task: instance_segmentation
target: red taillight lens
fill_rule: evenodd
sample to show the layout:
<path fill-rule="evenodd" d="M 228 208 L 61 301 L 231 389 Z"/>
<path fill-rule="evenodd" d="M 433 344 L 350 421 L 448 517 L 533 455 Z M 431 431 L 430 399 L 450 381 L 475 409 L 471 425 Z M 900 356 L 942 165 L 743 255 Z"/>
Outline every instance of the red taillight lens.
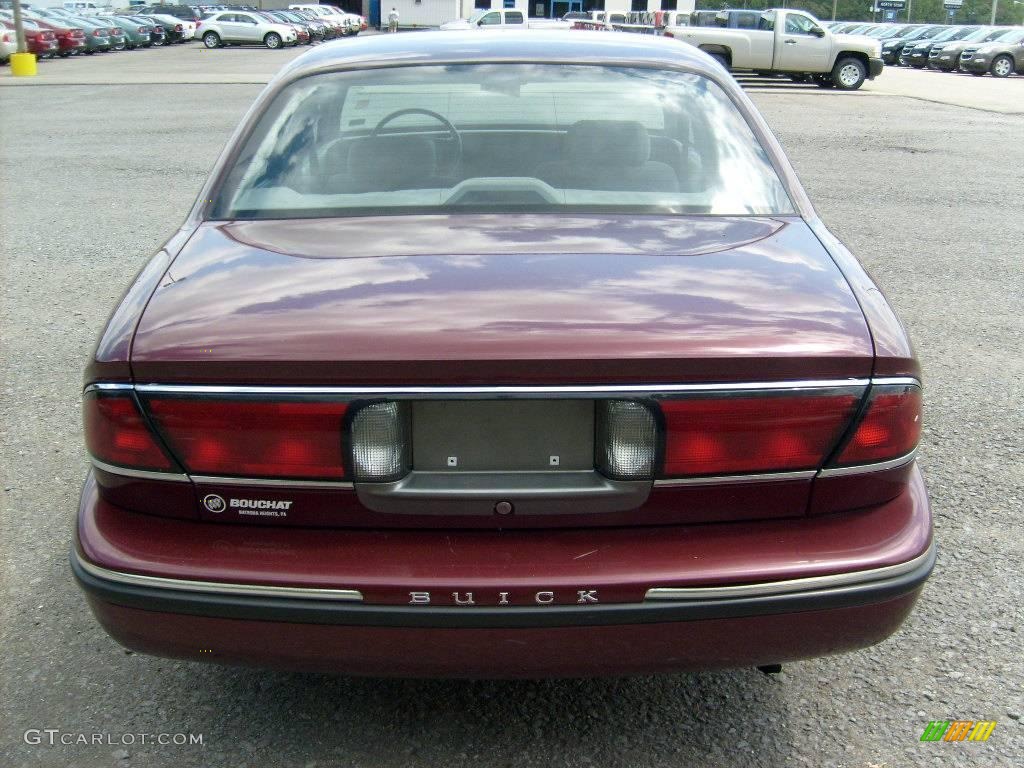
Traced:
<path fill-rule="evenodd" d="M 179 24 L 175 25 L 175 31 L 176 31 L 180 32 L 183 31 L 183 25 Z"/>
<path fill-rule="evenodd" d="M 139 34 L 144 34 L 148 32 L 148 29 L 145 27 L 139 27 L 137 31 L 138 31 Z"/>
<path fill-rule="evenodd" d="M 800 395 L 703 397 L 661 401 L 661 408 L 664 419 L 665 445 L 662 477 L 674 477 L 807 470 L 819 467 L 833 448 L 849 422 L 860 399 L 858 393 L 838 395 Z"/>
<path fill-rule="evenodd" d="M 147 470 L 173 470 L 173 465 L 158 444 L 139 411 L 132 395 L 91 392 L 86 394 L 84 401 L 84 427 L 87 449 L 93 457 L 106 463 Z"/>
<path fill-rule="evenodd" d="M 329 402 L 280 402 L 167 398 L 153 398 L 146 401 L 150 414 L 171 450 L 190 473 L 200 474 L 278 478 L 337 479 L 344 477 L 342 434 L 346 404 Z"/>
<path fill-rule="evenodd" d="M 104 30 L 100 29 L 96 29 L 93 33 L 94 37 L 102 37 L 106 36 L 106 32 Z"/>
<path fill-rule="evenodd" d="M 920 387 L 914 385 L 888 385 L 874 387 L 866 410 L 855 431 L 841 452 L 836 462 L 840 466 L 884 461 L 902 457 L 910 453 L 917 445 L 921 434 L 922 400 Z"/>

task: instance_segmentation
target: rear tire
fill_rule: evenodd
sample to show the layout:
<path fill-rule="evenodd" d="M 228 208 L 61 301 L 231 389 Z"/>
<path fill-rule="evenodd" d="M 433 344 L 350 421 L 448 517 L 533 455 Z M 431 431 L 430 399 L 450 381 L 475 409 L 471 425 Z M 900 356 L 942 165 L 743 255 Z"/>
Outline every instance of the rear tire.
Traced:
<path fill-rule="evenodd" d="M 1014 62 L 1012 57 L 1007 55 L 999 55 L 992 62 L 989 70 L 993 77 L 1000 78 L 1008 77 L 1014 70 Z"/>
<path fill-rule="evenodd" d="M 282 38 L 277 33 L 271 32 L 265 36 L 264 41 L 265 46 L 269 49 L 278 49 L 282 47 Z"/>
<path fill-rule="evenodd" d="M 867 77 L 867 69 L 863 62 L 856 58 L 850 57 L 845 57 L 836 62 L 831 77 L 835 87 L 841 90 L 857 90 L 862 86 Z"/>
<path fill-rule="evenodd" d="M 206 48 L 211 49 L 219 47 L 221 43 L 219 36 L 216 32 L 211 31 L 204 34 L 203 39 L 203 43 Z"/>

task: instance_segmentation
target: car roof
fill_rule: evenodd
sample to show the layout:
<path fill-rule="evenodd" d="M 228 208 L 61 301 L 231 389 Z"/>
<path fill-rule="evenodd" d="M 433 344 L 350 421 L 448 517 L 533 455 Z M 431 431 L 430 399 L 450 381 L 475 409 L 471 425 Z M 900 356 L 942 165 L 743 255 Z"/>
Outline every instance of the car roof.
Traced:
<path fill-rule="evenodd" d="M 401 35 L 377 35 L 323 44 L 295 59 L 281 69 L 275 79 L 292 78 L 308 71 L 347 65 L 426 64 L 456 61 L 471 63 L 522 62 L 599 63 L 603 65 L 643 65 L 684 66 L 705 73 L 721 75 L 721 67 L 699 49 L 674 39 L 645 35 L 632 35 L 615 32 L 572 30 L 503 30 L 497 31 L 470 30 L 466 31 L 430 31 Z"/>

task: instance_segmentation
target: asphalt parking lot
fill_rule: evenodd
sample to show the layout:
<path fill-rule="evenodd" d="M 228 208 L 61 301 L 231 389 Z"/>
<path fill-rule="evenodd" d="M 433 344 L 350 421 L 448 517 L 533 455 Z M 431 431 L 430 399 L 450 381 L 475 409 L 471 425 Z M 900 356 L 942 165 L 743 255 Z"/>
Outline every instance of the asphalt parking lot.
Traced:
<path fill-rule="evenodd" d="M 291 51 L 235 50 L 207 52 L 197 48 L 149 51 L 103 72 L 102 60 L 45 62 L 39 82 L 0 88 L 0 306 L 2 518 L 0 533 L 0 766 L 536 766 L 1018 766 L 1024 763 L 1024 610 L 1021 603 L 1024 420 L 1019 402 L 1024 389 L 1022 244 L 1024 240 L 1024 77 L 995 80 L 934 73 L 888 72 L 862 93 L 844 94 L 772 81 L 752 83 L 752 95 L 780 137 L 825 221 L 871 267 L 907 324 L 925 368 L 926 426 L 921 458 L 936 515 L 939 563 L 916 611 L 898 634 L 880 646 L 853 654 L 794 664 L 772 678 L 751 669 L 645 678 L 528 682 L 379 681 L 207 666 L 128 654 L 99 630 L 70 577 L 67 554 L 80 484 L 86 473 L 79 414 L 80 374 L 102 323 L 132 276 L 181 221 L 219 150 L 270 72 L 293 55 Z M 987 743 L 920 743 L 928 720 L 997 720 Z M 103 736 L 117 743 L 57 745 L 25 743 L 28 729 Z M 140 734 L 202 734 L 202 745 L 141 744 Z M 984 85 L 984 100 L 968 89 Z"/>

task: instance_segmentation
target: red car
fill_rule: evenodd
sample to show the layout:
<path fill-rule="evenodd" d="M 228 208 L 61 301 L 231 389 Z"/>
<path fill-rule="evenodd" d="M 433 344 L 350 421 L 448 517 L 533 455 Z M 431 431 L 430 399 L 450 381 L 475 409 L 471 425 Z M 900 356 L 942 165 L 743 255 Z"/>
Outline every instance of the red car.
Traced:
<path fill-rule="evenodd" d="M 40 58 L 51 58 L 60 51 L 60 44 L 55 33 L 49 29 L 45 29 L 32 22 L 23 21 L 25 41 L 28 52 L 34 54 Z M 1 26 L 14 33 L 15 27 L 12 21 L 0 20 Z"/>
<path fill-rule="evenodd" d="M 30 21 L 34 25 L 42 29 L 52 31 L 58 43 L 58 52 L 62 56 L 76 55 L 86 48 L 85 34 L 82 29 L 68 26 L 46 19 L 32 17 Z"/>
<path fill-rule="evenodd" d="M 129 649 L 171 657 L 372 675 L 479 677 L 601 675 L 778 663 L 866 647 L 894 633 L 911 610 L 935 561 L 929 502 L 915 456 L 921 425 L 921 372 L 900 321 L 861 265 L 821 223 L 767 125 L 730 76 L 703 53 L 672 41 L 614 33 L 536 30 L 484 36 L 473 32 L 380 36 L 314 49 L 286 66 L 262 95 L 221 158 L 184 225 L 138 275 L 105 328 L 85 377 L 85 435 L 92 466 L 81 497 L 72 567 L 100 624 Z"/>

